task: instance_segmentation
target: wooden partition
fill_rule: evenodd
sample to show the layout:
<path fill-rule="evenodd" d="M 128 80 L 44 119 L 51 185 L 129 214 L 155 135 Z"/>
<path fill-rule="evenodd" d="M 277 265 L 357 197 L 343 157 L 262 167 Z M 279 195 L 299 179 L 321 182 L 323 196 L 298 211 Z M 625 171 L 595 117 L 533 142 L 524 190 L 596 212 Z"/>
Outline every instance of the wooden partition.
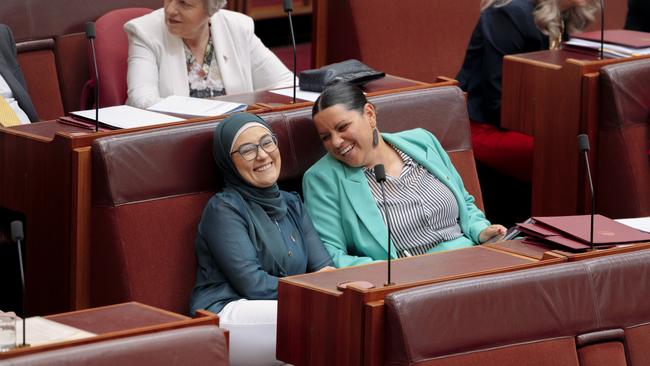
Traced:
<path fill-rule="evenodd" d="M 454 77 L 460 69 L 470 37 L 480 15 L 480 0 L 415 0 L 409 1 L 379 0 L 314 0 L 314 7 L 312 41 L 312 66 L 317 67 L 352 58 L 356 58 L 376 69 L 417 80 L 430 81 L 441 75 Z M 623 28 L 627 11 L 627 0 L 608 0 L 606 3 L 607 11 L 605 23 L 607 29 L 618 29 Z M 600 23 L 599 19 L 589 29 L 598 29 Z"/>
<path fill-rule="evenodd" d="M 533 164 L 532 214 L 538 216 L 583 214 L 588 212 L 590 205 L 590 195 L 584 162 L 578 151 L 577 136 L 580 132 L 590 135 L 590 162 L 593 176 L 597 177 L 595 157 L 599 155 L 597 141 L 599 114 L 599 69 L 606 65 L 639 59 L 635 58 L 598 60 L 596 56 L 564 50 L 552 51 L 543 51 L 504 57 L 502 97 L 502 127 L 526 133 L 535 137 Z"/>

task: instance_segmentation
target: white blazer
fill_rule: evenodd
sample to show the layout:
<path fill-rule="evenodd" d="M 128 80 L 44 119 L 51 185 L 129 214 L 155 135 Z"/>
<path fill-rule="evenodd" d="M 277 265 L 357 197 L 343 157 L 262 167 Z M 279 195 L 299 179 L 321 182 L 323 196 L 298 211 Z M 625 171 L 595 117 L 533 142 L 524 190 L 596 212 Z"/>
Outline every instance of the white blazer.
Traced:
<path fill-rule="evenodd" d="M 147 108 L 163 98 L 172 95 L 189 96 L 189 85 L 185 54 L 182 39 L 169 33 L 165 23 L 163 9 L 159 9 L 151 13 L 127 22 L 124 27 L 129 39 L 128 70 L 127 74 L 128 94 L 127 104 L 141 108 Z M 261 41 L 254 33 L 253 19 L 245 15 L 221 9 L 211 17 L 211 32 L 217 60 L 224 86 L 227 94 L 236 94 L 293 85 L 293 75 L 282 63 Z"/>

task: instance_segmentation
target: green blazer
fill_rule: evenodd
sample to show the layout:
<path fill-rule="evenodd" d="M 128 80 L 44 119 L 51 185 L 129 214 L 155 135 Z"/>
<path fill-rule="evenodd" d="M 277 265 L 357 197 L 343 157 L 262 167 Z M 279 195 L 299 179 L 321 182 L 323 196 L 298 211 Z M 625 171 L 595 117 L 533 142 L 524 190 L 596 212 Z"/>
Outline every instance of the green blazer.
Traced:
<path fill-rule="evenodd" d="M 344 267 L 386 259 L 388 232 L 378 207 L 373 197 L 362 168 L 349 167 L 327 154 L 311 167 L 303 176 L 303 187 L 305 203 L 315 227 L 337 267 Z M 415 129 L 393 134 L 381 134 L 384 139 L 414 159 L 442 182 L 447 185 L 458 201 L 460 224 L 464 236 L 438 245 L 431 250 L 432 252 L 471 246 L 479 242 L 479 233 L 490 224 L 483 214 L 474 204 L 474 198 L 465 189 L 461 178 L 453 166 L 448 156 L 436 138 L 429 132 L 423 129 Z M 393 245 L 390 257 L 397 258 Z"/>

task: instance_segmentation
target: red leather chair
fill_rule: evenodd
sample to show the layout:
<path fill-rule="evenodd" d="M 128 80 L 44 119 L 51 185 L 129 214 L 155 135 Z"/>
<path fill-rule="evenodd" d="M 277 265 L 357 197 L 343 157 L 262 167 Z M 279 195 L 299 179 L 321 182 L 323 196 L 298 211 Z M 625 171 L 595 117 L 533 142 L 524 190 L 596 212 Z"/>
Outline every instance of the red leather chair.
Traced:
<path fill-rule="evenodd" d="M 105 107 L 124 104 L 127 97 L 127 85 L 126 80 L 128 52 L 128 38 L 122 26 L 131 19 L 150 13 L 153 9 L 145 8 L 125 8 L 111 11 L 100 17 L 96 22 L 96 33 L 95 46 L 97 61 L 97 67 L 100 79 L 99 92 L 100 106 Z M 82 92 L 81 101 L 81 107 L 91 108 L 95 102 L 93 97 L 96 84 L 92 55 L 89 47 L 89 62 L 90 78 L 86 83 Z"/>
<path fill-rule="evenodd" d="M 650 70 L 650 59 L 619 63 L 602 68 L 600 77 L 601 97 L 600 109 L 601 115 L 597 140 L 597 169 L 595 174 L 596 206 L 598 212 L 611 217 L 637 217 L 650 215 L 650 142 Z"/>

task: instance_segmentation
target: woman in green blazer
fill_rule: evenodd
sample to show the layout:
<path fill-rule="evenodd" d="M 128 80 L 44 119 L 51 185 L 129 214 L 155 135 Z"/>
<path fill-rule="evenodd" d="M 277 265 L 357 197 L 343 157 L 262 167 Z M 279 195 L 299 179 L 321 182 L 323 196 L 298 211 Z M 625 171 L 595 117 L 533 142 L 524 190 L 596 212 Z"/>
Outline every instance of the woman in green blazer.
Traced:
<path fill-rule="evenodd" d="M 393 134 L 380 134 L 376 127 L 375 109 L 357 86 L 339 83 L 326 89 L 315 103 L 312 114 L 316 128 L 328 153 L 306 172 L 303 179 L 305 204 L 319 234 L 337 267 L 356 265 L 386 259 L 388 231 L 380 208 L 383 204 L 377 193 L 372 168 L 379 163 L 385 166 L 388 189 L 395 188 L 394 194 L 389 195 L 390 216 L 393 227 L 391 258 L 410 256 L 409 252 L 420 253 L 462 248 L 478 244 L 505 233 L 506 229 L 500 225 L 490 225 L 481 211 L 474 204 L 474 199 L 465 189 L 462 181 L 443 148 L 434 136 L 424 129 L 415 129 Z"/>

